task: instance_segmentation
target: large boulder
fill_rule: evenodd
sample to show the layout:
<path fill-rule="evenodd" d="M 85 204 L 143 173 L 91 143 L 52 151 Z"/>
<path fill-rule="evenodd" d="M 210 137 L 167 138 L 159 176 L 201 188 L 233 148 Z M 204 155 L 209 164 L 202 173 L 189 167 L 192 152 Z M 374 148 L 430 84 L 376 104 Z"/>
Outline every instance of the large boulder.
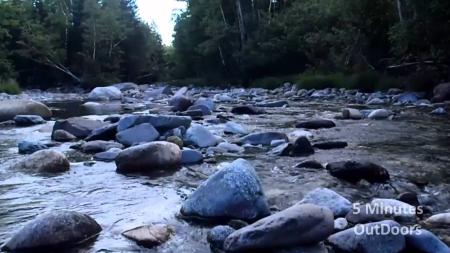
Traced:
<path fill-rule="evenodd" d="M 391 221 L 382 221 L 380 222 L 364 224 L 365 225 L 358 224 L 356 227 L 345 230 L 332 235 L 328 239 L 328 241 L 337 252 L 348 253 L 352 253 L 356 252 L 363 253 L 400 253 L 405 247 L 405 237 L 400 233 L 395 233 L 394 230 L 400 231 L 401 226 L 397 222 Z M 374 232 L 375 231 L 387 231 L 386 233 Z"/>
<path fill-rule="evenodd" d="M 431 232 L 427 230 L 423 229 L 419 229 L 405 235 L 406 243 L 406 247 L 407 252 L 433 253 L 450 253 L 450 248 Z"/>
<path fill-rule="evenodd" d="M 151 142 L 157 140 L 159 137 L 159 133 L 151 124 L 145 123 L 144 123 L 125 130 L 118 133 L 117 132 L 116 138 L 118 142 L 126 146 L 130 146 Z"/>
<path fill-rule="evenodd" d="M 252 221 L 270 215 L 269 207 L 258 177 L 255 171 L 249 162 L 243 159 L 238 159 L 222 168 L 210 177 L 198 187 L 195 191 L 183 204 L 181 210 L 182 215 L 190 217 L 197 217 L 209 219 L 238 219 Z"/>
<path fill-rule="evenodd" d="M 208 129 L 201 125 L 197 124 L 193 124 L 187 131 L 185 136 L 185 140 L 189 143 L 191 143 L 201 148 L 212 147 L 210 146 L 215 146 L 219 143 L 219 138 L 212 134 Z"/>
<path fill-rule="evenodd" d="M 258 250 L 282 248 L 287 248 L 304 245 L 309 245 L 317 243 L 327 238 L 334 230 L 334 221 L 332 212 L 327 208 L 317 206 L 310 204 L 297 204 L 287 209 L 260 220 L 250 225 L 240 229 L 228 236 L 224 243 L 224 248 L 230 252 L 238 252 L 254 250 Z"/>
<path fill-rule="evenodd" d="M 272 144 L 270 143 L 275 140 L 285 140 L 287 143 L 289 139 L 286 134 L 277 132 L 265 132 L 261 133 L 256 133 L 245 136 L 238 141 L 243 144 L 260 145 L 264 145 L 268 146 Z"/>
<path fill-rule="evenodd" d="M 18 126 L 25 126 L 23 127 L 30 126 L 39 124 L 43 124 L 46 122 L 41 116 L 37 115 L 18 115 L 14 117 L 15 124 Z"/>
<path fill-rule="evenodd" d="M 94 101 L 102 101 L 117 100 L 121 100 L 122 98 L 122 92 L 117 88 L 113 86 L 108 86 L 106 87 L 97 87 L 92 90 L 88 95 L 88 99 Z"/>
<path fill-rule="evenodd" d="M 52 113 L 49 108 L 45 105 L 41 103 L 35 101 L 29 100 L 7 100 L 5 101 L 0 101 L 0 122 L 5 121 L 12 120 L 18 115 L 36 115 L 40 116 L 45 119 L 48 119 L 52 117 Z"/>
<path fill-rule="evenodd" d="M 199 151 L 187 149 L 186 150 L 182 150 L 181 163 L 185 165 L 202 163 L 203 161 L 203 155 Z"/>
<path fill-rule="evenodd" d="M 117 129 L 119 132 L 137 125 L 144 123 L 149 123 L 161 133 L 168 130 L 174 129 L 180 127 L 189 128 L 191 124 L 192 120 L 190 117 L 183 116 L 163 115 L 131 115 L 122 118 L 118 123 Z"/>
<path fill-rule="evenodd" d="M 181 151 L 177 145 L 172 143 L 161 141 L 156 141 L 149 143 L 136 146 L 124 150 L 119 154 L 115 160 L 118 172 L 151 172 L 157 170 L 164 170 L 177 168 L 181 161 Z"/>
<path fill-rule="evenodd" d="M 51 173 L 56 172 L 62 172 L 66 171 L 70 169 L 70 164 L 68 160 L 65 155 L 59 152 L 52 150 L 41 150 L 34 153 L 20 161 L 13 166 L 16 169 L 27 170 L 37 172 L 47 172 Z"/>
<path fill-rule="evenodd" d="M 442 83 L 435 87 L 433 92 L 434 94 L 433 99 L 432 97 L 432 102 L 442 102 L 446 100 L 450 100 L 450 83 Z"/>
<path fill-rule="evenodd" d="M 307 193 L 304 197 L 299 203 L 307 203 L 329 208 L 333 213 L 335 217 L 341 217 L 346 215 L 352 208 L 352 203 L 347 199 L 335 192 L 329 189 L 325 188 L 319 188 Z"/>
<path fill-rule="evenodd" d="M 296 124 L 296 128 L 315 129 L 328 128 L 332 128 L 336 126 L 334 122 L 330 120 L 320 119 L 316 120 L 313 120 L 301 122 Z"/>
<path fill-rule="evenodd" d="M 3 250 L 14 252 L 49 252 L 49 250 L 61 252 L 65 252 L 65 249 L 70 248 L 94 238 L 99 234 L 102 229 L 96 221 L 87 215 L 69 211 L 53 211 L 39 216 L 27 224 L 19 231 L 3 246 Z"/>
<path fill-rule="evenodd" d="M 64 120 L 60 120 L 55 122 L 52 133 L 52 139 L 55 139 L 55 130 L 63 130 L 73 135 L 78 138 L 83 139 L 91 135 L 94 130 L 104 126 L 109 124 L 108 123 L 97 120 L 88 119 L 80 117 L 71 118 Z"/>
<path fill-rule="evenodd" d="M 363 179 L 371 183 L 383 183 L 387 182 L 390 178 L 389 172 L 383 167 L 373 163 L 368 162 L 346 161 L 340 162 L 334 162 L 327 164 L 326 168 L 331 175 L 338 178 L 352 183 L 356 183 Z"/>

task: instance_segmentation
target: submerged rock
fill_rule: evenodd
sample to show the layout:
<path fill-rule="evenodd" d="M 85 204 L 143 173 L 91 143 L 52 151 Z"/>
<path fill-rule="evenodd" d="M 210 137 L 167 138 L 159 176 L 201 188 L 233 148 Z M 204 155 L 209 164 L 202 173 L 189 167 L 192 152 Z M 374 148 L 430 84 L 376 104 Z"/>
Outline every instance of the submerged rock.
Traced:
<path fill-rule="evenodd" d="M 326 168 L 332 176 L 334 176 L 338 178 L 352 183 L 356 183 L 363 179 L 371 183 L 383 183 L 387 182 L 390 178 L 389 173 L 386 169 L 378 165 L 368 162 L 345 161 L 341 162 L 335 162 L 327 164 Z"/>
<path fill-rule="evenodd" d="M 126 149 L 119 153 L 115 161 L 117 167 L 117 171 L 125 173 L 130 172 L 151 172 L 157 170 L 165 170 L 177 168 L 181 161 L 181 151 L 177 145 L 172 143 L 160 141 L 153 142 L 136 146 Z"/>
<path fill-rule="evenodd" d="M 63 130 L 77 137 L 78 138 L 83 139 L 89 136 L 94 130 L 109 124 L 104 122 L 97 120 L 88 119 L 80 117 L 75 117 L 64 120 L 59 120 L 55 122 L 52 133 L 52 139 L 54 139 L 54 135 L 55 131 L 59 130 Z"/>
<path fill-rule="evenodd" d="M 95 238 L 100 232 L 102 230 L 99 224 L 93 219 L 87 215 L 70 211 L 53 211 L 39 216 L 27 224 L 19 231 L 3 246 L 3 250 L 14 252 L 47 252 L 50 250 L 59 250 L 59 252 L 64 252 L 64 250 Z"/>
<path fill-rule="evenodd" d="M 397 222 L 391 221 L 380 221 L 382 222 L 371 223 L 362 225 L 358 224 L 356 227 L 345 230 L 332 235 L 328 239 L 328 241 L 337 252 L 350 253 L 356 252 L 367 253 L 400 253 L 405 247 L 405 239 L 403 235 L 399 233 L 394 233 L 394 228 L 399 230 L 401 227 Z M 382 227 L 390 229 L 387 233 L 374 232 L 377 227 L 380 232 Z"/>
<path fill-rule="evenodd" d="M 222 168 L 210 177 L 196 189 L 192 195 L 183 203 L 181 210 L 181 214 L 188 217 L 197 217 L 216 220 L 227 219 L 238 219 L 252 221 L 269 215 L 270 211 L 258 177 L 250 163 L 242 159 L 238 159 Z"/>
<path fill-rule="evenodd" d="M 117 88 L 113 86 L 109 86 L 107 87 L 97 87 L 92 90 L 88 95 L 88 99 L 92 101 L 98 101 L 107 100 L 105 101 L 112 100 L 121 100 L 122 98 L 122 92 Z"/>
<path fill-rule="evenodd" d="M 7 100 L 3 101 L 0 101 L 0 122 L 5 121 L 12 120 L 18 115 L 36 115 L 40 116 L 45 119 L 48 119 L 52 117 L 52 113 L 50 109 L 45 105 L 39 102 L 31 100 Z"/>
<path fill-rule="evenodd" d="M 44 144 L 38 142 L 22 141 L 18 143 L 18 150 L 19 154 L 32 154 L 38 151 L 48 149 L 48 146 Z"/>
<path fill-rule="evenodd" d="M 227 251 L 234 252 L 238 252 L 250 250 L 256 250 L 286 248 L 304 245 L 311 245 L 319 242 L 327 238 L 334 230 L 334 221 L 332 212 L 327 208 L 309 204 L 297 204 L 287 209 L 262 219 L 250 225 L 240 229 L 234 232 L 225 240 L 224 247 Z"/>
<path fill-rule="evenodd" d="M 14 117 L 15 124 L 18 126 L 25 126 L 23 127 L 30 126 L 39 124 L 43 124 L 46 122 L 41 116 L 35 115 L 18 115 Z"/>
<path fill-rule="evenodd" d="M 143 226 L 128 230 L 122 233 L 123 236 L 127 238 L 136 242 L 137 244 L 147 248 L 150 248 L 161 245 L 169 240 L 173 232 L 173 231 L 169 226 L 162 224 L 157 224 L 155 225 Z"/>
<path fill-rule="evenodd" d="M 70 169 L 70 164 L 68 160 L 65 155 L 61 153 L 54 150 L 40 150 L 25 158 L 14 165 L 14 168 L 23 170 L 27 170 L 37 172 L 47 172 L 49 173 L 62 172 L 66 171 Z"/>
<path fill-rule="evenodd" d="M 352 203 L 347 199 L 335 192 L 329 189 L 325 188 L 319 188 L 307 193 L 304 197 L 299 203 L 306 204 L 306 203 L 310 204 L 314 204 L 322 207 L 326 207 L 330 209 L 333 213 L 334 217 L 342 217 L 346 215 L 352 208 Z"/>
<path fill-rule="evenodd" d="M 269 146 L 273 140 L 283 140 L 288 141 L 288 137 L 284 133 L 274 132 L 265 132 L 263 133 L 258 133 L 250 134 L 241 138 L 239 142 L 243 144 L 260 145 L 264 145 Z"/>
<path fill-rule="evenodd" d="M 296 125 L 297 128 L 314 129 L 328 128 L 332 128 L 336 126 L 334 122 L 330 120 L 318 119 L 320 120 L 313 120 L 309 121 L 301 122 L 297 124 Z"/>

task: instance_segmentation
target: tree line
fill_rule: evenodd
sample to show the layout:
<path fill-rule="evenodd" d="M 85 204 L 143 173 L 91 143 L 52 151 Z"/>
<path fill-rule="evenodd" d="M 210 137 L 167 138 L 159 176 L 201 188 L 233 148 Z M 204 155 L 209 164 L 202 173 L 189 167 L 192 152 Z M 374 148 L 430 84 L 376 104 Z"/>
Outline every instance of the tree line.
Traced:
<path fill-rule="evenodd" d="M 164 49 L 159 35 L 152 26 L 147 25 L 138 18 L 135 0 L 0 0 L 0 80 L 16 80 L 22 85 L 38 85 L 42 87 L 53 86 L 59 84 L 80 84 L 95 85 L 126 80 L 139 82 L 157 80 L 164 67 Z"/>
<path fill-rule="evenodd" d="M 290 75 L 304 72 L 323 73 L 352 73 L 365 72 L 392 73 L 411 77 L 413 82 L 431 83 L 449 79 L 450 45 L 450 1 L 446 0 L 258 0 L 188 0 L 188 10 L 178 17 L 171 64 L 171 71 L 174 76 L 181 77 L 203 78 L 209 80 L 227 80 L 246 83 L 262 77 Z"/>

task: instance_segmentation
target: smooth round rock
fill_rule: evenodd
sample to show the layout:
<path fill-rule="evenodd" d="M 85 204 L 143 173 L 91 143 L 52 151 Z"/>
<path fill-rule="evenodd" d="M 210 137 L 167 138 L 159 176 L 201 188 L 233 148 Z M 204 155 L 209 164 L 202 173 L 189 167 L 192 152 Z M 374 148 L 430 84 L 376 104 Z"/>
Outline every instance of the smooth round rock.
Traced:
<path fill-rule="evenodd" d="M 113 86 L 109 86 L 107 87 L 97 87 L 92 90 L 88 95 L 88 99 L 92 101 L 98 101 L 107 100 L 105 101 L 112 100 L 121 100 L 122 98 L 122 92 L 117 88 Z"/>
<path fill-rule="evenodd" d="M 52 113 L 50 109 L 45 105 L 39 102 L 31 100 L 8 100 L 4 101 L 0 101 L 0 122 L 4 121 L 13 120 L 15 116 L 20 115 L 37 115 L 45 119 L 48 119 L 52 117 Z"/>
<path fill-rule="evenodd" d="M 37 115 L 18 115 L 14 117 L 15 124 L 18 126 L 23 126 L 23 127 L 41 124 L 43 124 L 46 122 L 41 116 Z"/>
<path fill-rule="evenodd" d="M 346 215 L 352 208 L 352 203 L 347 199 L 337 193 L 336 192 L 326 188 L 316 188 L 315 190 L 308 192 L 300 202 L 304 204 L 308 203 L 309 204 L 314 204 L 322 207 L 326 207 L 330 209 L 335 217 L 342 217 Z"/>
<path fill-rule="evenodd" d="M 55 250 L 60 249 L 60 252 L 64 252 L 64 249 L 73 247 L 80 243 L 93 239 L 99 234 L 102 229 L 96 221 L 87 215 L 70 211 L 53 211 L 39 216 L 27 224 L 19 231 L 4 245 L 3 250 L 15 252 L 46 252 L 50 249 Z"/>
<path fill-rule="evenodd" d="M 70 169 L 70 164 L 68 160 L 65 155 L 57 151 L 53 150 L 40 150 L 26 157 L 13 166 L 14 168 L 31 171 L 38 172 L 47 172 L 51 173 L 58 172 L 62 172 L 66 171 Z"/>

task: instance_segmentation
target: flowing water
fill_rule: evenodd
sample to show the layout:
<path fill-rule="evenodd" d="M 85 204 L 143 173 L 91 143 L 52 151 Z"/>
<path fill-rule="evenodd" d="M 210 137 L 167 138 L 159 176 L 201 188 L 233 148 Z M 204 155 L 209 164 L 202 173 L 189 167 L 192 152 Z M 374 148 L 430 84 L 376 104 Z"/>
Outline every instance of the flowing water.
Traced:
<path fill-rule="evenodd" d="M 177 218 L 181 204 L 193 189 L 217 169 L 217 164 L 205 164 L 181 168 L 177 171 L 147 175 L 124 175 L 116 173 L 114 163 L 86 163 L 92 157 L 79 154 L 69 149 L 70 143 L 55 148 L 67 154 L 72 163 L 70 172 L 49 175 L 17 170 L 9 165 L 22 156 L 17 154 L 17 142 L 24 139 L 49 142 L 53 121 L 43 125 L 25 128 L 0 128 L 0 244 L 26 223 L 37 215 L 50 210 L 73 210 L 91 215 L 104 228 L 96 242 L 86 248 L 76 249 L 80 252 L 209 252 L 206 236 L 209 227 L 187 222 Z M 348 121 L 336 120 L 337 128 L 312 131 L 313 141 L 328 140 L 340 140 L 349 142 L 349 147 L 344 149 L 319 151 L 306 159 L 315 159 L 323 163 L 345 160 L 368 160 L 388 168 L 393 182 L 388 185 L 351 184 L 335 179 L 324 170 L 296 169 L 295 164 L 307 158 L 279 157 L 268 156 L 265 151 L 246 154 L 245 158 L 251 161 L 259 175 L 270 203 L 274 208 L 283 209 L 300 200 L 305 193 L 317 187 L 329 187 L 353 201 L 363 201 L 376 197 L 394 198 L 398 193 L 410 190 L 420 193 L 436 213 L 450 208 L 450 171 L 448 167 L 450 163 L 450 123 L 449 118 L 430 116 L 426 110 L 393 108 L 399 115 L 392 121 Z M 299 120 L 319 117 L 331 118 L 339 112 L 343 105 L 331 103 L 292 102 L 290 108 L 269 109 L 267 114 L 255 116 L 236 116 L 235 121 L 244 124 L 254 131 L 273 130 L 289 133 L 298 130 L 291 127 Z M 154 249 L 143 249 L 120 235 L 124 230 L 151 223 L 163 223 L 171 225 L 176 234 L 164 245 Z M 84 115 L 90 113 L 82 110 L 80 101 L 48 103 L 57 109 L 56 118 Z M 217 156 L 218 161 L 232 161 L 237 155 Z M 211 130 L 221 134 L 222 125 L 210 125 Z M 236 137 L 226 136 L 230 141 Z"/>

